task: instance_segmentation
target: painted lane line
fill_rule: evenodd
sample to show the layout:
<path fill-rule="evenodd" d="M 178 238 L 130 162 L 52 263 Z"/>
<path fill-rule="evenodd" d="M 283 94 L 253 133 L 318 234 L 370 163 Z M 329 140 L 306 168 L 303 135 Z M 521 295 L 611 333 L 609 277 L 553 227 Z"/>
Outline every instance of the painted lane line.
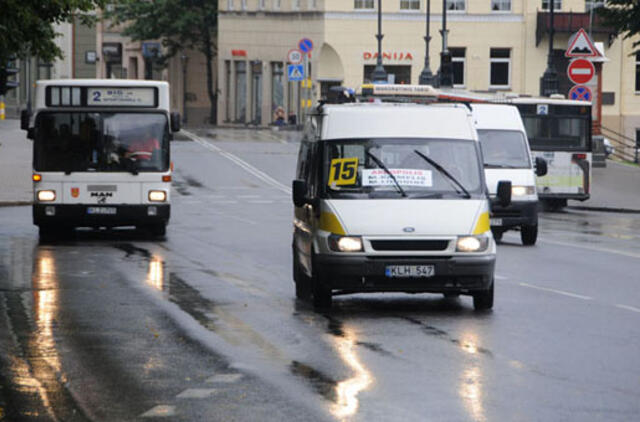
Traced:
<path fill-rule="evenodd" d="M 634 312 L 639 313 L 640 313 L 640 308 L 637 308 L 632 306 L 620 304 L 619 304 L 614 305 L 618 308 Z"/>
<path fill-rule="evenodd" d="M 593 298 L 591 297 L 577 294 L 560 290 L 532 285 L 527 283 L 519 283 L 520 286 L 554 293 L 566 296 L 583 300 L 592 300 Z"/>
<path fill-rule="evenodd" d="M 202 139 L 189 131 L 183 129 L 184 134 L 197 143 L 209 150 L 218 153 L 253 175 L 267 184 L 288 194 L 291 194 L 291 189 L 285 185 L 281 183 L 262 171 L 243 160 L 233 154 L 226 151 Z"/>
<path fill-rule="evenodd" d="M 143 418 L 160 417 L 171 417 L 176 415 L 175 408 L 174 406 L 166 405 L 158 405 L 144 413 L 139 416 Z"/>
<path fill-rule="evenodd" d="M 205 389 L 191 388 L 193 389 L 188 389 L 182 392 L 175 397 L 181 399 L 200 399 L 207 398 L 211 396 L 218 391 L 215 389 Z"/>
<path fill-rule="evenodd" d="M 234 383 L 240 380 L 243 376 L 244 375 L 235 373 L 237 374 L 229 373 L 231 374 L 218 374 L 211 377 L 206 380 L 206 383 Z"/>
<path fill-rule="evenodd" d="M 509 278 L 501 275 L 494 275 L 494 278 L 498 280 L 506 280 Z"/>

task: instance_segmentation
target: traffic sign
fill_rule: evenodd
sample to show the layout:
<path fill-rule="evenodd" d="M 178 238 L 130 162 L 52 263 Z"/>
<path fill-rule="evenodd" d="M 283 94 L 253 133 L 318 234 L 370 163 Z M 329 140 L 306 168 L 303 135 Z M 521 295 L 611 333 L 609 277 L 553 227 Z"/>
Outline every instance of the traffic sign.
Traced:
<path fill-rule="evenodd" d="M 581 85 L 573 86 L 569 92 L 569 98 L 573 100 L 587 101 L 591 102 L 593 99 L 593 95 L 591 89 L 585 86 Z"/>
<path fill-rule="evenodd" d="M 300 50 L 296 49 L 290 49 L 287 55 L 287 59 L 289 63 L 294 64 L 298 64 L 302 63 L 304 55 L 303 54 Z"/>
<path fill-rule="evenodd" d="M 565 53 L 565 57 L 596 57 L 600 56 L 592 41 L 583 28 L 579 28 L 581 29 L 571 37 L 569 42 L 569 46 Z"/>
<path fill-rule="evenodd" d="M 310 53 L 313 49 L 313 41 L 307 38 L 302 38 L 299 42 L 298 46 L 300 50 L 301 51 L 306 54 L 306 53 Z"/>
<path fill-rule="evenodd" d="M 287 66 L 288 80 L 293 82 L 296 81 L 300 81 L 304 80 L 304 65 L 302 64 L 292 64 Z"/>
<path fill-rule="evenodd" d="M 584 59 L 576 59 L 571 61 L 567 69 L 567 75 L 570 80 L 575 84 L 579 85 L 586 84 L 592 79 L 595 74 L 595 68 L 593 64 L 588 60 Z"/>

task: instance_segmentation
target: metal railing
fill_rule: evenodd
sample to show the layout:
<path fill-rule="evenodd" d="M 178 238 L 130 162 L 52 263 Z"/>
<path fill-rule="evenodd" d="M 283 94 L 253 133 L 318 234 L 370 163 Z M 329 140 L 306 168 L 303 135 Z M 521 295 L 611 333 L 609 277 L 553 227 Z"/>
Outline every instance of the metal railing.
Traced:
<path fill-rule="evenodd" d="M 640 149 L 635 140 L 615 131 L 604 126 L 601 126 L 602 133 L 616 144 L 612 145 L 615 149 L 612 155 L 619 159 L 636 163 L 640 163 Z"/>

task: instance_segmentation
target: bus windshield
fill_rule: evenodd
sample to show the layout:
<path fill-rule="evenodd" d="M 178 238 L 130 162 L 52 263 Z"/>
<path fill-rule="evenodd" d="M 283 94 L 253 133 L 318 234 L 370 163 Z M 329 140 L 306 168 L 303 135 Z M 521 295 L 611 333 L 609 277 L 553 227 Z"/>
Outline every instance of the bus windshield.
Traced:
<path fill-rule="evenodd" d="M 167 117 L 161 113 L 93 112 L 43 112 L 38 115 L 35 125 L 34 166 L 35 171 L 51 171 L 78 172 L 92 171 L 105 172 L 163 172 L 169 169 L 169 135 Z"/>
<path fill-rule="evenodd" d="M 499 130 L 478 130 L 479 138 L 483 152 L 484 164 L 486 168 L 531 168 L 529 154 L 526 142 L 522 133 L 517 131 Z"/>
<path fill-rule="evenodd" d="M 470 198 L 483 194 L 483 183 L 481 166 L 477 144 L 472 141 L 429 139 L 381 139 L 333 140 L 324 143 L 323 147 L 322 186 L 327 195 L 332 198 L 353 199 L 365 197 L 372 198 Z"/>
<path fill-rule="evenodd" d="M 590 150 L 590 122 L 588 118 L 556 115 L 541 116 L 539 115 L 522 115 L 523 122 L 527 133 L 531 148 L 535 150 L 561 151 L 566 150 Z"/>

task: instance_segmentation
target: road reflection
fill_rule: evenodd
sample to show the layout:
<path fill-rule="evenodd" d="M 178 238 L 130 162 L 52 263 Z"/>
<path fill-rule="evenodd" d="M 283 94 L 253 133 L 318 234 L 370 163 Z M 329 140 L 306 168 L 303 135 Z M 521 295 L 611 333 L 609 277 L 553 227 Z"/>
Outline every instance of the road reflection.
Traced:
<path fill-rule="evenodd" d="M 473 421 L 481 422 L 486 421 L 484 402 L 483 379 L 483 374 L 478 361 L 474 357 L 465 363 L 459 387 L 459 394 L 468 413 Z M 478 346 L 477 336 L 475 334 L 467 333 L 461 337 L 460 346 L 463 351 L 471 355 L 476 355 L 483 349 Z"/>
<path fill-rule="evenodd" d="M 337 383 L 335 388 L 336 394 L 336 402 L 331 409 L 332 414 L 339 419 L 345 419 L 353 415 L 357 412 L 359 405 L 358 395 L 372 384 L 374 379 L 372 374 L 362 363 L 356 351 L 357 343 L 357 337 L 353 329 L 346 327 L 342 329 L 342 336 L 336 336 L 333 338 L 339 356 L 348 367 L 354 371 L 353 377 Z"/>
<path fill-rule="evenodd" d="M 149 261 L 149 265 L 147 273 L 146 282 L 149 285 L 159 291 L 163 291 L 165 287 L 165 283 L 164 264 L 163 260 L 158 255 L 153 255 Z"/>

